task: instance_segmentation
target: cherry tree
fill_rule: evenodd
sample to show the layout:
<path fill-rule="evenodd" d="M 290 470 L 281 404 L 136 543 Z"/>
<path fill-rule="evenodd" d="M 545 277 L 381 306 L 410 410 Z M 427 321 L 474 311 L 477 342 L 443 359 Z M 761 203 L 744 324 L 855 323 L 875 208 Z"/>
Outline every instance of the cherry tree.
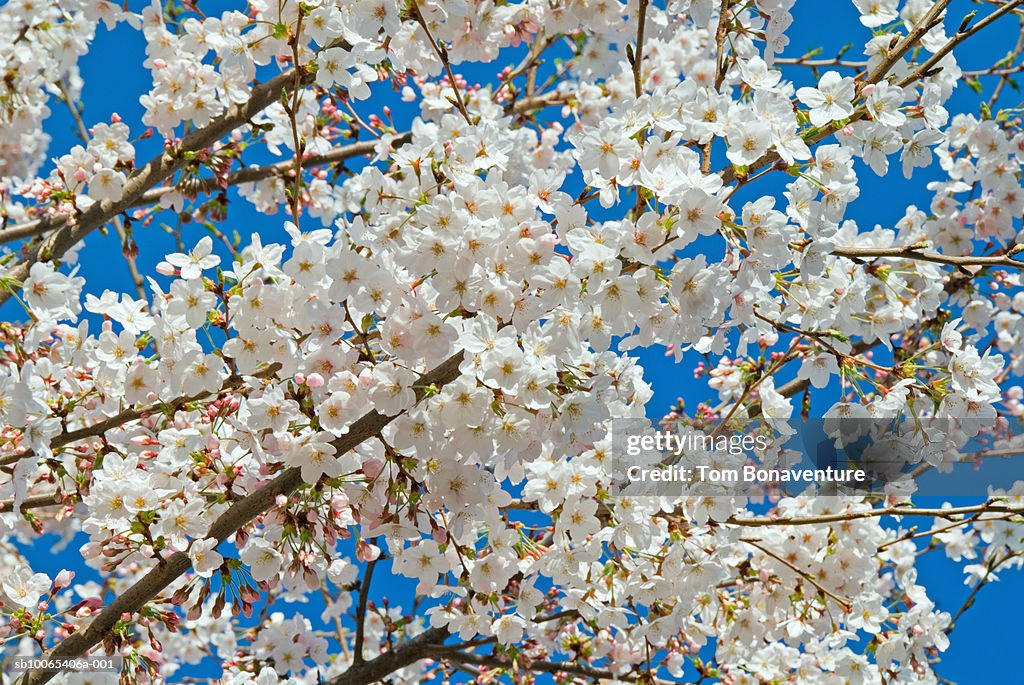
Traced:
<path fill-rule="evenodd" d="M 907 494 L 770 497 L 615 494 L 611 421 L 652 416 L 652 381 L 631 350 L 663 349 L 692 370 L 708 401 L 671 411 L 664 424 L 725 431 L 761 415 L 778 426 L 824 403 L 824 418 L 912 416 L 919 421 L 972 418 L 979 426 L 919 447 L 921 469 L 1019 453 L 1024 296 L 1018 262 L 1024 132 L 1007 99 L 1023 69 L 1024 30 L 992 66 L 960 66 L 960 46 L 1024 19 L 1024 1 L 854 0 L 862 26 L 840 28 L 857 42 L 839 55 L 792 55 L 787 36 L 795 0 L 527 0 L 521 3 L 456 0 L 253 0 L 218 14 L 199 1 L 120 5 L 108 0 L 15 0 L 0 7 L 0 169 L 2 347 L 0 475 L 0 634 L 5 650 L 63 658 L 112 652 L 124 656 L 123 683 L 173 681 L 180 668 L 212 656 L 225 684 L 404 682 L 552 678 L 559 682 L 936 683 L 956 621 L 986 583 L 1022 564 L 1024 482 L 962 506 L 926 507 Z M 146 38 L 142 63 L 152 76 L 141 121 L 92 121 L 80 109 L 79 61 L 99 34 L 123 24 Z M 908 206 L 893 227 L 862 227 L 847 211 L 867 173 L 927 184 L 929 207 Z M 924 552 L 960 562 L 971 594 L 959 613 L 941 611 L 915 568 Z M 115 293 L 90 287 L 88 253 L 100 230 L 118 236 L 134 289 Z M 26 551 L 53 544 L 54 536 L 102 581 L 35 572 Z M 167 215 L 180 247 L 143 274 L 136 258 Z M 69 106 L 82 144 L 54 151 L 46 130 L 51 109 Z M 280 240 L 233 223 L 231 204 L 241 199 L 282 229 Z M 416 111 L 408 130 L 380 102 L 401 100 Z M 23 685 L 82 677 L 33 671 L 17 677 Z M 971 111 L 950 111 L 952 94 L 977 91 Z M 757 456 L 768 463 L 784 457 L 775 444 Z"/>

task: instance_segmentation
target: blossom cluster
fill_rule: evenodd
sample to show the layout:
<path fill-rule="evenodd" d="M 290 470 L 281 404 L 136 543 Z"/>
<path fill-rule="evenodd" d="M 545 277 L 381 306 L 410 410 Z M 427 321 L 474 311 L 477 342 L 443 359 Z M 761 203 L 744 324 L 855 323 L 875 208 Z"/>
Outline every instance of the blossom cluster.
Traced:
<path fill-rule="evenodd" d="M 1024 301 L 1016 262 L 1024 136 L 1013 121 L 946 111 L 962 74 L 950 44 L 966 31 L 943 23 L 942 2 L 855 2 L 869 33 L 859 75 L 838 63 L 811 81 L 782 67 L 793 0 L 549 3 L 250 0 L 247 10 L 205 15 L 191 2 L 171 17 L 157 1 L 136 14 L 107 2 L 19 2 L 0 8 L 0 54 L 18 74 L 6 87 L 0 145 L 25 151 L 5 158 L 0 202 L 16 222 L 44 216 L 84 233 L 97 210 L 149 200 L 214 229 L 163 258 L 134 294 L 90 289 L 86 265 L 71 268 L 61 242 L 28 242 L 0 276 L 24 308 L 25 324 L 0 324 L 0 558 L 11 571 L 0 585 L 0 639 L 48 649 L 98 619 L 145 576 L 186 568 L 112 622 L 104 646 L 125 656 L 131 682 L 161 682 L 209 655 L 222 662 L 224 684 L 318 683 L 391 658 L 398 683 L 448 678 L 446 663 L 511 671 L 550 668 L 583 677 L 652 683 L 656 673 L 737 683 L 933 683 L 955 618 L 938 607 L 915 565 L 923 540 L 964 565 L 967 583 L 982 585 L 1023 558 L 1021 483 L 994 493 L 969 518 L 950 512 L 925 531 L 881 520 L 912 504 L 912 493 L 751 501 L 744 497 L 615 497 L 611 420 L 651 416 L 652 378 L 632 351 L 656 347 L 683 361 L 703 356 L 696 374 L 709 399 L 691 412 L 681 405 L 664 419 L 706 431 L 762 416 L 778 432 L 817 401 L 826 419 L 913 416 L 921 426 L 906 457 L 924 469 L 946 469 L 979 440 L 1005 452 L 1022 447 L 1011 426 L 1024 415 L 1024 391 L 1009 380 L 1024 365 Z M 74 82 L 74 63 L 100 20 L 139 27 L 152 80 L 142 121 L 97 123 L 41 177 L 48 86 Z M 929 208 L 907 207 L 891 227 L 863 227 L 850 212 L 865 173 L 893 176 L 892 161 L 907 179 L 938 166 Z M 239 195 L 281 231 L 257 231 L 238 250 L 214 224 L 232 225 L 227 206 L 195 206 L 202 190 L 225 188 L 241 177 Z M 22 550 L 44 533 L 61 536 L 106 584 L 36 573 Z M 390 115 L 359 115 L 387 87 L 419 105 L 409 132 L 398 132 Z M 415 586 L 416 602 L 368 600 L 372 570 L 383 565 Z M 494 62 L 522 43 L 528 60 L 493 83 L 469 83 L 460 65 Z M 438 630 L 459 642 L 431 663 L 401 650 Z M 546 83 L 535 74 L 543 51 L 562 41 L 571 54 Z M 368 135 L 361 165 L 327 172 L 354 138 Z M 110 210 L 143 232 L 158 208 Z M 927 422 L 948 417 L 974 421 L 937 441 Z M 163 140 L 152 168 L 135 159 L 150 135 Z M 147 169 L 174 164 L 166 186 L 144 187 Z M 788 173 L 783 192 L 759 194 L 756 179 Z M 772 445 L 756 456 L 768 466 L 783 464 L 793 455 Z M 272 77 L 283 89 L 256 109 L 253 94 Z M 325 603 L 320 617 L 288 607 L 312 597 Z"/>

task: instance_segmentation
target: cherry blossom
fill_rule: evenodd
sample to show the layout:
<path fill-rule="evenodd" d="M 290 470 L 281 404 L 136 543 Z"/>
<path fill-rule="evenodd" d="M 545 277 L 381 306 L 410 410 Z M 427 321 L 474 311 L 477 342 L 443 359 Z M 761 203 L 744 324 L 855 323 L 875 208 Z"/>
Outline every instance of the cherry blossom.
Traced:
<path fill-rule="evenodd" d="M 870 457 L 937 475 L 1024 448 L 1015 428 L 1024 414 L 1024 310 L 1019 257 L 1024 131 L 1005 94 L 1023 54 L 1009 44 L 992 67 L 958 67 L 963 42 L 1016 27 L 1017 0 L 980 6 L 972 18 L 946 0 L 853 2 L 862 26 L 842 26 L 852 56 L 798 55 L 789 44 L 795 0 L 550 3 L 255 1 L 227 11 L 191 2 L 129 3 L 35 0 L 0 7 L 5 78 L 0 85 L 0 208 L 9 249 L 0 258 L 0 300 L 10 312 L 0 329 L 0 559 L 0 639 L 31 653 L 123 655 L 122 683 L 171 683 L 214 661 L 223 685 L 416 683 L 552 677 L 561 682 L 936 683 L 944 679 L 941 655 L 964 629 L 917 559 L 945 554 L 977 591 L 1021 567 L 1024 482 L 999 484 L 963 506 L 926 504 L 912 480 L 893 480 L 878 493 L 760 490 L 622 490 L 622 425 L 669 429 L 715 440 L 750 433 L 771 440 L 743 453 L 688 445 L 662 466 L 787 468 L 799 460 L 795 425 L 818 420 L 829 437 L 875 439 Z M 141 36 L 147 81 L 138 122 L 82 110 L 79 60 L 114 27 Z M 83 567 L 50 580 L 28 561 L 55 540 Z M 51 146 L 50 110 L 69 106 L 79 145 Z M 655 390 L 682 381 L 687 393 L 669 408 L 654 405 Z M 124 268 L 124 289 L 98 287 L 96 269 Z M 121 246 L 97 268 L 98 230 Z M 913 427 L 897 439 L 880 427 L 900 417 Z M 665 355 L 683 375 L 659 372 L 650 355 Z M 661 451 L 643 448 L 635 463 L 662 463 Z M 905 206 L 899 188 L 914 186 L 916 205 Z M 882 208 L 864 222 L 863 203 Z"/>

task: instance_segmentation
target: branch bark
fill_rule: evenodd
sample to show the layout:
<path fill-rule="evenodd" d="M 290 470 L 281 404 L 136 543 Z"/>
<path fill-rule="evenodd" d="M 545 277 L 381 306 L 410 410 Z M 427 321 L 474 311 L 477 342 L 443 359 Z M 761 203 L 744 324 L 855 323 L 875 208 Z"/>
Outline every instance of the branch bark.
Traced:
<path fill-rule="evenodd" d="M 185 153 L 204 149 L 248 121 L 298 84 L 303 85 L 312 82 L 312 77 L 304 71 L 298 80 L 294 68 L 276 76 L 267 82 L 256 86 L 247 102 L 232 107 L 205 126 L 188 134 L 173 151 L 167 151 L 152 159 L 128 178 L 121 200 L 114 202 L 107 200 L 95 203 L 77 217 L 65 214 L 43 219 L 40 232 L 56 229 L 52 236 L 33 248 L 28 255 L 8 270 L 6 276 L 24 283 L 33 264 L 43 260 L 58 259 L 87 235 L 110 221 L 143 197 L 145 193 L 167 178 L 187 162 Z M 13 291 L 0 291 L 0 307 L 13 295 Z"/>
<path fill-rule="evenodd" d="M 897 62 L 930 30 L 940 21 L 942 14 L 951 0 L 939 0 L 932 7 L 919 24 L 898 42 L 886 56 L 865 78 L 859 88 L 859 92 L 866 85 L 876 83 L 883 79 Z M 750 164 L 747 170 L 747 174 L 779 162 L 781 158 L 776 151 L 769 151 Z M 806 142 L 810 145 L 817 143 L 839 130 L 840 126 L 833 122 L 823 127 L 812 135 Z M 720 171 L 724 185 L 737 180 L 736 169 L 732 164 Z M 850 118 L 850 122 L 862 119 L 868 111 L 862 104 Z M 912 83 L 924 73 L 924 69 L 918 69 L 908 77 Z M 1013 0 L 1014 3 L 1024 2 L 1024 0 Z"/>
<path fill-rule="evenodd" d="M 229 173 L 226 177 L 226 184 L 213 177 L 204 178 L 193 192 L 197 194 L 211 192 L 227 187 L 231 187 L 272 177 L 285 175 L 295 168 L 292 159 L 262 166 L 252 166 Z M 332 150 L 321 155 L 309 155 L 304 157 L 300 165 L 303 169 L 332 165 L 353 158 L 372 153 L 379 140 L 355 142 Z M 0 232 L 0 244 L 32 238 L 63 227 L 68 219 L 64 214 L 26 222 Z M 522 114 L 546 107 L 565 103 L 567 96 L 562 93 L 553 92 L 519 99 L 506 107 L 506 114 Z M 120 210 L 152 205 L 158 203 L 163 196 L 177 189 L 175 186 L 150 187 Z M 413 134 L 408 131 L 393 137 L 392 144 L 396 148 L 409 142 Z"/>
<path fill-rule="evenodd" d="M 968 38 L 976 34 L 1000 17 L 1013 10 L 1024 3 L 1024 0 L 1010 0 L 966 30 L 958 32 L 916 70 L 898 83 L 902 87 L 908 85 L 918 78 L 929 71 L 958 45 Z"/>
<path fill-rule="evenodd" d="M 53 437 L 49 444 L 52 450 L 91 437 L 96 437 L 147 415 L 161 412 L 168 406 L 175 408 L 234 390 L 238 387 L 239 379 L 229 379 L 216 393 L 205 392 L 178 398 L 141 408 L 132 408 L 126 409 L 109 418 L 75 430 L 63 432 Z M 30 451 L 0 458 L 0 467 L 7 466 L 35 454 Z M 253 377 L 260 378 L 272 375 L 281 368 L 280 364 L 274 363 L 252 374 Z"/>
<path fill-rule="evenodd" d="M 980 267 L 987 267 L 1000 266 L 1018 269 L 1024 269 L 1024 262 L 1018 261 L 1007 255 L 979 256 L 951 256 L 929 251 L 913 246 L 877 248 L 839 247 L 831 251 L 832 255 L 856 259 L 897 258 L 916 260 L 961 267 L 975 266 Z"/>
<path fill-rule="evenodd" d="M 648 6 L 648 0 L 639 0 L 638 15 L 638 21 L 636 37 L 636 48 L 633 55 L 632 72 L 633 76 L 635 97 L 638 98 L 643 94 L 642 79 L 642 64 L 644 47 L 646 18 Z"/>
<path fill-rule="evenodd" d="M 191 568 L 191 560 L 186 552 L 180 551 L 168 557 L 103 609 L 91 622 L 47 652 L 47 657 L 64 658 L 80 656 L 101 642 L 111 631 L 124 614 L 133 614 Z M 303 485 L 299 467 L 292 467 L 278 475 L 275 479 L 235 503 L 211 525 L 207 537 L 223 542 L 236 531 L 274 506 L 277 496 L 290 494 Z M 333 445 L 339 454 L 349 451 L 364 441 L 376 435 L 398 416 L 386 416 L 371 410 L 352 425 L 349 433 L 333 441 Z M 440 387 L 458 377 L 464 353 L 458 352 L 433 369 L 420 376 L 415 388 L 417 402 L 421 401 L 430 385 Z M 28 672 L 18 681 L 20 685 L 41 685 L 53 678 L 53 673 Z M 358 667 L 370 670 L 357 672 L 375 675 L 388 662 L 377 658 Z M 350 682 L 369 682 L 379 678 L 375 676 L 365 681 L 356 679 Z"/>
<path fill-rule="evenodd" d="M 528 672 L 556 674 L 563 673 L 595 679 L 632 683 L 642 683 L 660 685 L 665 685 L 668 681 L 653 678 L 649 678 L 647 674 L 634 676 L 619 674 L 609 670 L 595 668 L 582 663 L 566 662 L 556 662 L 544 660 L 530 661 L 528 666 L 522 666 L 521 670 Z M 515 670 L 517 665 L 507 660 L 491 654 L 479 654 L 467 652 L 457 652 L 444 655 L 444 659 L 463 664 L 469 664 L 494 668 Z"/>
<path fill-rule="evenodd" d="M 372 660 L 354 663 L 346 672 L 327 682 L 326 685 L 365 685 L 382 680 L 388 675 L 424 658 L 430 658 L 448 635 L 448 631 L 443 628 L 432 628 L 398 645 L 393 651 L 384 653 Z"/>
<path fill-rule="evenodd" d="M 955 520 L 954 517 L 970 514 L 983 513 L 1024 515 L 1024 507 L 1014 507 L 994 501 L 990 501 L 983 504 L 948 508 L 916 508 L 908 506 L 894 506 L 855 511 L 849 511 L 803 517 L 730 517 L 721 524 L 748 527 L 757 527 L 787 525 L 812 525 L 833 523 L 886 516 L 904 516 L 942 518 L 948 520 Z"/>

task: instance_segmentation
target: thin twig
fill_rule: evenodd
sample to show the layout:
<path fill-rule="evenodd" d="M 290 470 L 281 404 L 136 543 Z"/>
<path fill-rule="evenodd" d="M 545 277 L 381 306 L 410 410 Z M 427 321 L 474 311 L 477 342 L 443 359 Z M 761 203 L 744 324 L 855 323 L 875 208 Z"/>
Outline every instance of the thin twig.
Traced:
<path fill-rule="evenodd" d="M 639 0 L 638 17 L 638 23 L 636 35 L 636 48 L 633 55 L 632 69 L 634 84 L 635 97 L 639 98 L 643 94 L 642 81 L 642 64 L 643 56 L 646 18 L 649 0 Z"/>
<path fill-rule="evenodd" d="M 813 585 L 819 592 L 826 596 L 831 598 L 843 607 L 844 611 L 848 610 L 853 604 L 852 600 L 839 595 L 820 584 L 810 573 L 800 568 L 780 555 L 760 544 L 761 540 L 750 538 L 740 538 L 740 541 L 753 547 L 759 550 L 766 555 L 783 564 Z"/>
<path fill-rule="evenodd" d="M 293 168 L 293 159 L 266 165 L 249 167 L 230 173 L 223 179 L 211 177 L 200 180 L 190 191 L 196 194 L 218 191 L 224 188 L 255 182 L 273 177 L 285 177 Z M 336 148 L 323 154 L 303 156 L 301 168 L 309 168 L 334 165 L 349 159 L 373 153 L 379 141 L 363 141 Z M 62 220 L 61 216 L 54 216 L 23 223 L 0 232 L 0 244 L 36 237 L 58 228 Z M 506 114 L 524 114 L 547 107 L 564 104 L 568 96 L 562 93 L 553 92 L 541 95 L 519 99 L 505 108 Z M 162 197 L 169 193 L 179 191 L 176 186 L 163 186 L 149 189 L 128 204 L 127 209 L 157 204 Z M 413 134 L 407 131 L 393 137 L 390 142 L 397 148 L 409 142 Z"/>
<path fill-rule="evenodd" d="M 858 510 L 808 516 L 784 517 L 741 517 L 733 516 L 721 522 L 723 524 L 747 527 L 815 525 L 834 523 L 887 516 L 903 516 L 939 518 L 951 520 L 958 516 L 979 513 L 1024 515 L 1024 507 L 1013 507 L 994 501 L 989 501 L 985 504 L 946 508 L 917 508 L 905 505 Z"/>
<path fill-rule="evenodd" d="M 353 663 L 357 664 L 364 661 L 363 650 L 366 614 L 368 601 L 368 596 L 374 569 L 379 558 L 366 562 L 364 577 L 360 586 L 357 610 L 353 651 Z M 377 544 L 375 539 L 372 544 Z"/>
<path fill-rule="evenodd" d="M 151 189 L 185 165 L 187 153 L 202 150 L 251 119 L 278 99 L 283 91 L 288 92 L 295 84 L 294 69 L 278 75 L 267 82 L 254 88 L 250 97 L 246 102 L 231 107 L 208 124 L 186 135 L 178 146 L 171 150 L 162 152 L 129 176 L 121 198 L 117 201 L 104 200 L 95 203 L 79 215 L 69 214 L 56 215 L 45 220 L 45 230 L 55 229 L 53 234 L 30 250 L 29 254 L 7 270 L 5 275 L 8 279 L 22 283 L 27 278 L 32 265 L 40 261 L 59 259 L 70 249 L 87 236 L 110 221 L 142 197 L 147 190 Z M 0 305 L 6 303 L 15 292 L 16 288 L 0 291 Z M 306 84 L 313 78 L 305 73 L 299 83 Z"/>
<path fill-rule="evenodd" d="M 830 254 L 843 257 L 861 259 L 888 258 L 899 258 L 931 262 L 960 267 L 988 267 L 999 266 L 1018 269 L 1024 268 L 1024 262 L 1016 260 L 1007 255 L 977 256 L 951 256 L 925 250 L 916 246 L 905 246 L 901 247 L 879 248 L 839 247 L 832 250 Z"/>
<path fill-rule="evenodd" d="M 472 121 L 463 99 L 454 74 L 451 68 L 447 53 L 447 49 L 444 44 L 434 39 L 424 18 L 418 6 L 414 1 L 413 6 L 415 9 L 415 18 L 424 31 L 434 51 L 440 60 L 447 75 L 452 89 L 454 93 L 455 103 L 458 110 L 468 124 L 472 125 Z"/>
<path fill-rule="evenodd" d="M 58 434 L 52 438 L 49 445 L 52 451 L 81 440 L 98 436 L 145 416 L 159 413 L 238 389 L 242 386 L 238 378 L 229 378 L 216 392 L 204 392 L 160 402 L 142 407 L 125 409 L 114 416 L 82 428 Z M 0 457 L 0 467 L 9 465 L 34 455 L 32 451 Z M 279 371 L 282 366 L 276 362 L 250 375 L 257 378 L 267 377 Z"/>

